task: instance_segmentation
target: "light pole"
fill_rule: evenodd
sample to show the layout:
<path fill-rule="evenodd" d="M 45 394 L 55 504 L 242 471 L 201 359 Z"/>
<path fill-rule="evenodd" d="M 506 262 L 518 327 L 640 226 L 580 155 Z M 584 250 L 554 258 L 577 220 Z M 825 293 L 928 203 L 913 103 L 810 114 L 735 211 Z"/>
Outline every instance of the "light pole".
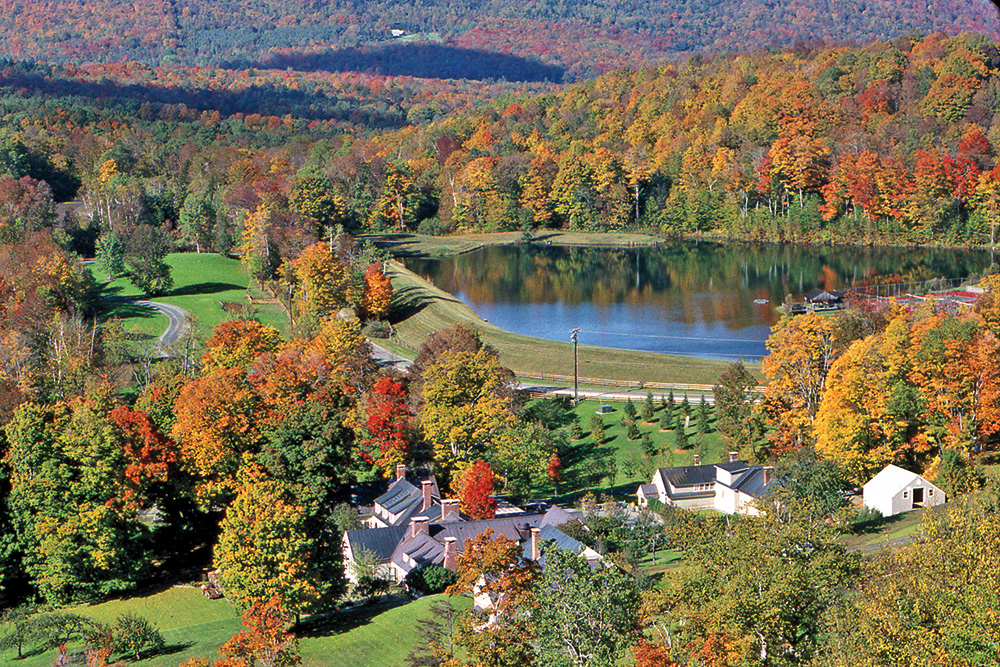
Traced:
<path fill-rule="evenodd" d="M 578 336 L 580 329 L 575 327 L 571 332 L 571 339 L 574 345 L 574 405 L 578 404 Z"/>

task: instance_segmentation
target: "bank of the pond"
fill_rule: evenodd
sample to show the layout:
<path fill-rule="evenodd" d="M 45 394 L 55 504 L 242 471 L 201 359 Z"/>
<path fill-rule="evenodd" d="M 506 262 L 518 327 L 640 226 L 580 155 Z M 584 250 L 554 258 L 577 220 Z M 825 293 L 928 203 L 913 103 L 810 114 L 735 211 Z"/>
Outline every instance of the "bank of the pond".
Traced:
<path fill-rule="evenodd" d="M 484 341 L 498 350 L 502 363 L 520 376 L 530 377 L 542 374 L 568 376 L 573 375 L 573 345 L 569 342 L 557 342 L 509 332 L 484 321 L 470 308 L 452 295 L 437 288 L 396 262 L 390 262 L 388 272 L 393 282 L 394 296 L 391 316 L 394 327 L 394 340 L 414 351 L 433 333 L 457 322 L 469 324 L 479 330 Z M 582 378 L 671 384 L 714 385 L 730 362 L 719 360 L 687 357 L 648 352 L 579 345 L 579 374 Z M 761 380 L 759 364 L 748 364 L 748 368 Z"/>
<path fill-rule="evenodd" d="M 397 257 L 412 257 L 435 258 L 456 255 L 474 251 L 487 246 L 527 243 L 522 232 L 497 232 L 460 234 L 445 236 L 432 236 L 406 233 L 365 235 L 358 238 L 372 241 L 376 246 Z M 559 246 L 618 247 L 631 247 L 655 245 L 665 241 L 660 237 L 641 233 L 599 233 L 543 230 L 532 235 L 530 243 Z"/>

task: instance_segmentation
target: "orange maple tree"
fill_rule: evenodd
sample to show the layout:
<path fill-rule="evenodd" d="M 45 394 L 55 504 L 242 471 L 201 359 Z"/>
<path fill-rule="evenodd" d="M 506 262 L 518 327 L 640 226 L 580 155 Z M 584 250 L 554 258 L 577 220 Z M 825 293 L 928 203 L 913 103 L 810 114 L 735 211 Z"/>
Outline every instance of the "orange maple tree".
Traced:
<path fill-rule="evenodd" d="M 242 616 L 243 629 L 231 638 L 218 652 L 223 655 L 214 663 L 216 667 L 293 667 L 301 662 L 295 637 L 286 630 L 294 617 L 284 609 L 279 597 L 276 595 L 266 601 L 256 600 Z"/>

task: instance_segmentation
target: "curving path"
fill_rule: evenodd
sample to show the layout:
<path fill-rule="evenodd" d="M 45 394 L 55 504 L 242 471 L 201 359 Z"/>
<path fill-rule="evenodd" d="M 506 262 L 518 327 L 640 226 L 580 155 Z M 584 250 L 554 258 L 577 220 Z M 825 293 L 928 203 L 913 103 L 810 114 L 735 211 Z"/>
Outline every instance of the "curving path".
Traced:
<path fill-rule="evenodd" d="M 175 344 L 187 329 L 187 319 L 189 315 L 188 311 L 177 306 L 160 302 L 142 300 L 132 302 L 136 305 L 147 307 L 162 313 L 168 317 L 169 322 L 167 328 L 156 341 L 156 349 L 161 357 L 169 356 L 165 350 Z"/>

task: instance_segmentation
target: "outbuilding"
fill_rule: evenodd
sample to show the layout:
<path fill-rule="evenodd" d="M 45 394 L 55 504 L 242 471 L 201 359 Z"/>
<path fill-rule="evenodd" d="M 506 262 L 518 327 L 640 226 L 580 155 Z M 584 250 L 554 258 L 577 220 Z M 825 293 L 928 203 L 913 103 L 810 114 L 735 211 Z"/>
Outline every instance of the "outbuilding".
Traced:
<path fill-rule="evenodd" d="M 863 501 L 866 508 L 879 510 L 884 517 L 892 516 L 919 508 L 941 505 L 946 501 L 946 494 L 941 489 L 918 474 L 890 464 L 863 486 Z"/>

